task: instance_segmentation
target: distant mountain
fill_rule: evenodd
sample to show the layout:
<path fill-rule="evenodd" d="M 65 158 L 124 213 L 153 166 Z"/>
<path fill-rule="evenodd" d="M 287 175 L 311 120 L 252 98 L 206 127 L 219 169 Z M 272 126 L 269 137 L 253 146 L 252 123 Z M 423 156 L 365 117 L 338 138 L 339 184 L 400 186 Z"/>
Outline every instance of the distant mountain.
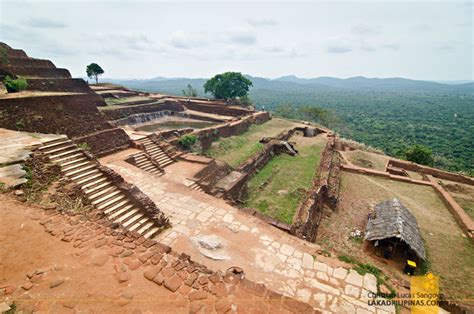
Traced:
<path fill-rule="evenodd" d="M 300 78 L 294 75 L 283 76 L 276 79 L 271 79 L 246 75 L 253 83 L 251 92 L 262 91 L 283 93 L 287 92 L 296 93 L 303 93 L 344 92 L 400 92 L 423 93 L 451 93 L 462 94 L 466 93 L 470 94 L 474 94 L 474 82 L 470 82 L 461 84 L 445 84 L 437 82 L 407 79 L 403 78 L 368 78 L 360 76 L 343 79 L 331 77 L 305 78 Z M 205 78 L 167 78 L 159 76 L 151 79 L 103 79 L 103 81 L 125 85 L 130 88 L 151 92 L 164 92 L 168 93 L 181 94 L 182 90 L 189 84 L 193 86 L 197 90 L 200 95 L 204 95 L 204 91 L 202 87 L 207 79 Z"/>
<path fill-rule="evenodd" d="M 461 84 L 444 84 L 436 82 L 398 78 L 386 78 L 382 79 L 378 78 L 368 78 L 360 76 L 342 79 L 331 77 L 323 77 L 307 79 L 303 78 L 299 78 L 293 75 L 279 77 L 276 81 L 287 82 L 311 85 L 316 84 L 337 88 L 364 91 L 372 91 L 415 92 L 474 92 L 474 83 L 472 82 Z"/>

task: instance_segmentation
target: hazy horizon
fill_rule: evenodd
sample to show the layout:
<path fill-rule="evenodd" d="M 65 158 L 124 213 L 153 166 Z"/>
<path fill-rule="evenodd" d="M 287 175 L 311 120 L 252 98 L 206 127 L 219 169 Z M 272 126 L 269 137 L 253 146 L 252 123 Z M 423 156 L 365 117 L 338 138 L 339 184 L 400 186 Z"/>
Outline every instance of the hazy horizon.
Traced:
<path fill-rule="evenodd" d="M 0 1 L 0 39 L 15 48 L 23 49 L 32 57 L 50 59 L 59 67 L 68 68 L 74 77 L 84 77 L 86 64 L 97 62 L 105 69 L 105 78 L 114 79 L 131 78 L 176 77 L 199 78 L 226 71 L 237 71 L 258 77 L 275 78 L 287 75 L 295 75 L 302 78 L 312 78 L 324 76 L 343 78 L 358 76 L 384 78 L 395 77 L 431 81 L 473 81 L 473 2 L 461 1 L 440 2 L 422 1 L 406 1 L 395 3 L 387 1 L 311 2 L 262 2 L 256 3 L 223 1 L 219 2 L 111 1 Z"/>

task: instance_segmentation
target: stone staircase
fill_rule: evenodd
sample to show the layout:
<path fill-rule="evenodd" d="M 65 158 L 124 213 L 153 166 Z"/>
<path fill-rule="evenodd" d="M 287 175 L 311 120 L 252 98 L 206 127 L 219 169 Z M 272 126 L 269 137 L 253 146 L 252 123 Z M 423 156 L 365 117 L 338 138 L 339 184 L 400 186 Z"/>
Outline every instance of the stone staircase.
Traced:
<path fill-rule="evenodd" d="M 205 192 L 202 188 L 197 182 L 192 180 L 187 179 L 184 181 L 184 185 L 194 190 L 205 193 Z"/>
<path fill-rule="evenodd" d="M 62 138 L 55 140 L 46 142 L 38 149 L 48 157 L 50 161 L 59 165 L 63 174 L 75 183 L 80 186 L 86 196 L 97 209 L 105 213 L 106 217 L 110 220 L 119 224 L 129 231 L 135 232 L 147 238 L 151 238 L 157 234 L 160 230 L 153 220 L 146 215 L 143 210 L 136 207 L 133 203 L 98 167 L 76 144 L 67 138 Z"/>
<path fill-rule="evenodd" d="M 150 155 L 153 160 L 157 162 L 162 169 L 167 166 L 175 162 L 161 147 L 152 141 L 149 137 L 145 137 L 136 141 L 136 143 L 141 144 L 143 144 L 145 148 L 145 151 Z"/>
<path fill-rule="evenodd" d="M 164 174 L 164 170 L 157 166 L 156 163 L 155 163 L 151 161 L 149 156 L 142 152 L 129 156 L 133 159 L 133 164 L 137 167 L 143 170 L 159 176 L 163 175 Z"/>

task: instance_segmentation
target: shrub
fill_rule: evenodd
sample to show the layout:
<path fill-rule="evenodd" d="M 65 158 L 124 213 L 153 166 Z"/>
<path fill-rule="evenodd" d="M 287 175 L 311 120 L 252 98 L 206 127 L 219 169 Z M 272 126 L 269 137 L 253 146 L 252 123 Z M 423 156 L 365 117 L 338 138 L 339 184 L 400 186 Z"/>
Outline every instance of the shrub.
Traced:
<path fill-rule="evenodd" d="M 432 166 L 434 162 L 434 158 L 433 158 L 431 149 L 422 145 L 416 144 L 410 147 L 408 147 L 405 151 L 405 158 L 409 161 L 411 161 L 420 164 L 430 166 Z"/>
<path fill-rule="evenodd" d="M 21 78 L 16 79 L 12 79 L 11 77 L 7 75 L 4 80 L 4 83 L 6 88 L 9 93 L 12 93 L 21 91 L 26 90 L 26 89 L 28 85 L 26 80 Z"/>
<path fill-rule="evenodd" d="M 191 148 L 194 144 L 196 144 L 198 139 L 196 135 L 192 134 L 186 134 L 181 137 L 178 142 L 181 146 L 187 149 Z"/>

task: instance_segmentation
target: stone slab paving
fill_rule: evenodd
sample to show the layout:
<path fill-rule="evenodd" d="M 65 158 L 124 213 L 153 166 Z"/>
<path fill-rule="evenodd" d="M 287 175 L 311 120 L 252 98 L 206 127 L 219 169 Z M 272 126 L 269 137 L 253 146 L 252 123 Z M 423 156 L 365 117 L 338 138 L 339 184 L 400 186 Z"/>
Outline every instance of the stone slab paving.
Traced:
<path fill-rule="evenodd" d="M 0 183 L 3 183 L 7 187 L 15 187 L 24 183 L 27 181 L 24 177 L 26 173 L 22 168 L 21 164 L 31 155 L 31 150 L 33 146 L 42 144 L 44 142 L 64 137 L 59 135 L 22 132 L 0 128 Z M 7 165 L 10 164 L 12 165 L 2 167 L 2 165 Z"/>
<path fill-rule="evenodd" d="M 249 279 L 266 284 L 269 288 L 309 304 L 323 312 L 334 313 L 395 313 L 394 307 L 376 307 L 367 305 L 369 291 L 376 292 L 377 288 L 375 275 L 369 274 L 362 276 L 353 270 L 349 270 L 343 267 L 344 264 L 334 259 L 325 258 L 316 254 L 317 246 L 289 235 L 255 218 L 241 212 L 221 200 L 200 192 L 191 190 L 183 186 L 140 170 L 111 155 L 100 160 L 102 163 L 118 172 L 127 181 L 134 184 L 152 199 L 156 204 L 170 219 L 172 227 L 159 235 L 157 240 L 172 247 L 176 250 L 190 255 L 195 260 L 214 270 L 224 270 L 233 266 L 242 267 Z M 222 244 L 222 253 L 229 256 L 227 260 L 215 260 L 204 257 L 190 239 L 200 235 L 214 235 L 220 237 Z"/>

